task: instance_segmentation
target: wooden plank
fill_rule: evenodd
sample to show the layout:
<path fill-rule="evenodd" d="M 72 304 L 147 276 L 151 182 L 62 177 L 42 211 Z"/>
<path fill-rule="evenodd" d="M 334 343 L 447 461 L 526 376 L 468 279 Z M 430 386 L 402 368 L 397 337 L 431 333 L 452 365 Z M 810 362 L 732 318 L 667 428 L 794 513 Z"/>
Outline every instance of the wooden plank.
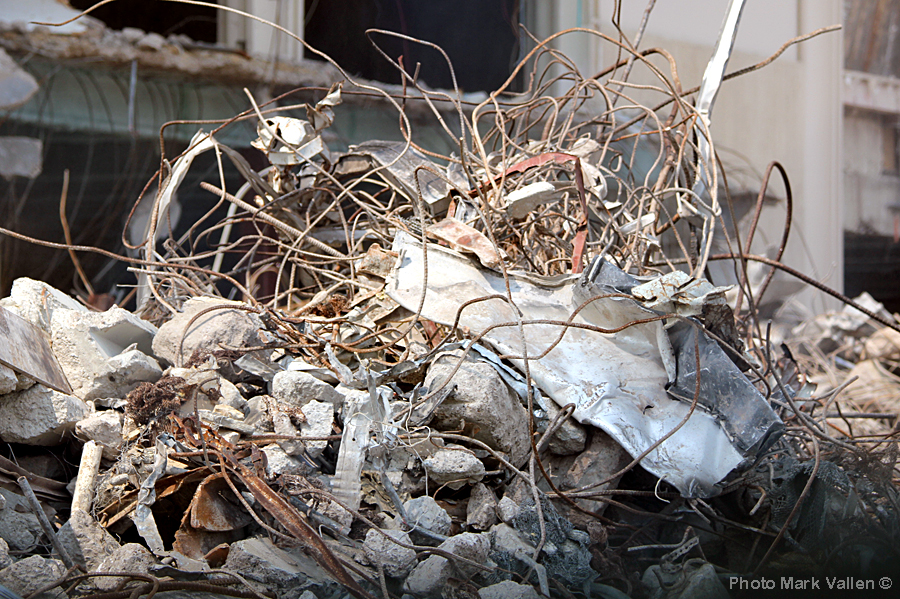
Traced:
<path fill-rule="evenodd" d="M 60 366 L 51 350 L 48 338 L 43 331 L 17 315 L 0 306 L 0 363 L 32 378 L 48 387 L 64 393 L 71 394 L 72 390 Z"/>

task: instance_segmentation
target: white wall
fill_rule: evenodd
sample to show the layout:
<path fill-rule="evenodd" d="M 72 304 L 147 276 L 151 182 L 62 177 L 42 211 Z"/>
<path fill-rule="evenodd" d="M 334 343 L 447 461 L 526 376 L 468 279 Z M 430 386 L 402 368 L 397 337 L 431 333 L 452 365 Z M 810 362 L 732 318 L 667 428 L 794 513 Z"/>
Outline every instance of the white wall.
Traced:
<path fill-rule="evenodd" d="M 303 57 L 303 48 L 300 42 L 266 24 L 223 10 L 220 14 L 218 30 L 219 42 L 229 47 L 245 49 L 252 56 L 278 62 L 295 62 Z M 273 22 L 303 39 L 304 0 L 220 0 L 221 4 Z"/>
<path fill-rule="evenodd" d="M 795 197 L 793 234 L 783 261 L 839 290 L 843 287 L 842 129 L 841 76 L 843 62 L 841 33 L 822 35 L 788 51 L 764 69 L 723 83 L 712 116 L 712 134 L 722 159 L 761 174 L 771 160 L 779 160 L 787 169 Z M 640 48 L 660 47 L 669 51 L 676 60 L 683 89 L 698 86 L 721 27 L 729 0 L 656 0 Z M 842 0 L 747 0 L 728 71 L 754 64 L 769 56 L 791 38 L 826 25 L 841 24 Z M 617 36 L 611 21 L 614 0 L 532 0 L 536 5 L 554 8 L 548 25 L 557 30 L 579 25 Z M 577 62 L 583 73 L 596 72 L 616 59 L 616 47 L 579 34 L 557 45 Z M 768 210 L 754 250 L 759 251 L 780 240 L 784 206 Z M 642 0 L 624 0 L 621 27 L 633 39 L 647 3 Z M 833 305 L 816 292 L 804 301 L 816 312 Z M 636 67 L 631 80 L 650 82 L 647 72 Z M 776 177 L 768 188 L 771 195 L 785 197 Z M 546 23 L 537 32 L 540 36 L 550 33 Z M 663 60 L 652 61 L 668 70 Z"/>
<path fill-rule="evenodd" d="M 891 119 L 879 113 L 849 108 L 845 112 L 844 121 L 846 157 L 844 167 L 845 222 L 848 230 L 874 232 L 884 235 L 894 235 L 894 216 L 888 206 L 900 204 L 900 173 L 884 171 L 884 152 L 886 128 L 892 126 Z"/>

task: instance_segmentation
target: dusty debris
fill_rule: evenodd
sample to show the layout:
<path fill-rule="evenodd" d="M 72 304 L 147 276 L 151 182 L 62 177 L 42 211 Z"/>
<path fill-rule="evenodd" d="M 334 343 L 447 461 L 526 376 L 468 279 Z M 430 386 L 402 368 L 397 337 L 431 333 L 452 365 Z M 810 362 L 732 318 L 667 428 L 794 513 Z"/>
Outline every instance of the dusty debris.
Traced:
<path fill-rule="evenodd" d="M 386 575 L 396 578 L 405 578 L 411 571 L 417 562 L 416 552 L 408 546 L 413 544 L 408 534 L 401 530 L 382 530 L 370 529 L 366 534 L 364 545 L 365 553 L 369 563 L 383 567 Z M 397 544 L 394 540 L 398 541 L 404 545 Z"/>
<path fill-rule="evenodd" d="M 104 312 L 85 312 L 62 309 L 52 311 L 50 323 L 50 339 L 53 351 L 75 395 L 83 399 L 89 391 L 97 392 L 97 379 L 103 374 L 116 380 L 113 370 L 123 365 L 107 363 L 112 358 L 130 349 L 133 344 L 144 354 L 152 353 L 151 343 L 156 333 L 156 327 L 125 310 L 115 306 Z"/>
<path fill-rule="evenodd" d="M 153 339 L 153 352 L 165 362 L 179 367 L 185 365 L 198 350 L 213 351 L 224 349 L 262 346 L 264 342 L 260 335 L 263 326 L 257 315 L 250 311 L 245 310 L 246 306 L 238 302 L 228 302 L 221 299 L 202 297 L 198 297 L 187 300 L 182 307 L 182 311 L 176 314 L 161 327 L 158 334 Z"/>
<path fill-rule="evenodd" d="M 0 584 L 22 597 L 29 596 L 52 583 L 62 577 L 67 570 L 61 561 L 54 559 L 48 559 L 35 555 L 18 561 L 0 571 Z M 56 588 L 44 592 L 36 596 L 36 599 L 65 599 L 67 596 L 63 590 Z"/>
<path fill-rule="evenodd" d="M 37 384 L 25 390 L 7 394 L 0 403 L 0 437 L 9 442 L 46 446 L 63 443 L 74 430 L 77 422 L 89 414 L 89 407 L 79 398 Z"/>
<path fill-rule="evenodd" d="M 791 564 L 808 577 L 838 563 L 872 573 L 886 569 L 895 555 L 899 520 L 895 437 L 900 414 L 897 321 L 865 297 L 836 314 L 822 315 L 786 334 L 765 332 L 754 302 L 730 303 L 732 283 L 746 296 L 746 269 L 723 285 L 706 279 L 709 260 L 757 257 L 711 254 L 725 195 L 708 136 L 715 72 L 705 78 L 695 107 L 676 89 L 677 71 L 652 70 L 662 85 L 644 90 L 659 103 L 615 109 L 621 85 L 568 72 L 553 88 L 537 70 L 523 93 L 460 109 L 459 154 L 440 156 L 407 142 L 370 140 L 340 152 L 328 147 L 326 130 L 354 82 L 335 85 L 299 113 L 276 114 L 250 98 L 259 138 L 249 141 L 267 157 L 270 167 L 256 173 L 241 153 L 200 130 L 184 155 L 166 159 L 166 178 L 151 204 L 137 275 L 136 307 L 94 311 L 43 283 L 20 278 L 0 305 L 28 325 L 29 337 L 44 341 L 71 393 L 58 391 L 30 359 L 0 359 L 0 437 L 7 446 L 0 462 L 1 582 L 20 577 L 20 594 L 58 580 L 50 595 L 62 597 L 73 582 L 108 593 L 200 592 L 279 599 L 346 596 L 481 597 L 720 597 L 722 572 L 776 572 Z M 199 154 L 211 151 L 233 163 L 247 183 L 238 190 L 200 184 L 230 210 L 224 220 L 195 222 L 191 233 L 218 239 L 205 255 L 183 240 L 164 238 L 167 206 Z M 108 39 L 144 62 L 167 62 L 178 41 L 135 30 L 114 33 L 88 28 L 73 53 Z M 45 558 L 50 538 L 10 486 L 28 480 L 67 550 L 87 572 L 78 575 Z M 446 100 L 409 79 L 419 98 Z M 404 136 L 412 126 L 399 103 Z M 723 70 L 722 48 L 710 68 Z"/>
<path fill-rule="evenodd" d="M 69 520 L 60 529 L 58 533 L 61 542 L 76 564 L 91 570 L 96 570 L 102 561 L 117 550 L 120 546 L 108 531 L 99 524 L 91 514 L 77 509 L 72 511 Z"/>
<path fill-rule="evenodd" d="M 518 396 L 508 388 L 501 377 L 489 364 L 466 358 L 461 350 L 436 356 L 429 368 L 424 385 L 431 390 L 443 385 L 451 390 L 448 396 L 434 409 L 432 417 L 422 424 L 430 423 L 442 430 L 460 430 L 508 456 L 511 463 L 521 465 L 530 450 L 527 441 L 527 414 L 521 404 Z"/>

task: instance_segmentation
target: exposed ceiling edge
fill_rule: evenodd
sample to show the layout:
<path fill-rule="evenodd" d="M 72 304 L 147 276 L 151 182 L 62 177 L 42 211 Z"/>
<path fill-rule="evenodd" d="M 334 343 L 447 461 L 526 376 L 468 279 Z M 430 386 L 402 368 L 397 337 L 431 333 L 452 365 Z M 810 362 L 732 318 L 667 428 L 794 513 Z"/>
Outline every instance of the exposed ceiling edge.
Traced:
<path fill-rule="evenodd" d="M 184 36 L 164 36 L 132 29 L 116 31 L 95 23 L 78 34 L 66 35 L 43 25 L 28 31 L 23 23 L 0 20 L 0 47 L 13 54 L 23 56 L 34 55 L 71 65 L 121 68 L 135 62 L 141 72 L 198 77 L 205 81 L 236 86 L 243 85 L 253 86 L 268 85 L 272 88 L 309 87 L 328 89 L 334 82 L 346 80 L 339 70 L 329 63 L 304 59 L 294 62 L 273 62 L 253 57 L 241 51 L 195 42 Z M 408 99 L 405 109 L 410 116 L 429 108 L 415 99 L 421 93 L 411 86 L 405 90 Z M 398 98 L 405 92 L 400 85 L 356 79 L 357 84 L 373 86 Z M 345 101 L 366 103 L 386 101 L 375 93 L 369 93 L 356 97 L 351 87 L 345 84 Z M 434 103 L 441 112 L 454 112 L 452 103 L 439 101 Z M 478 102 L 484 99 L 485 94 L 464 94 L 464 100 Z"/>

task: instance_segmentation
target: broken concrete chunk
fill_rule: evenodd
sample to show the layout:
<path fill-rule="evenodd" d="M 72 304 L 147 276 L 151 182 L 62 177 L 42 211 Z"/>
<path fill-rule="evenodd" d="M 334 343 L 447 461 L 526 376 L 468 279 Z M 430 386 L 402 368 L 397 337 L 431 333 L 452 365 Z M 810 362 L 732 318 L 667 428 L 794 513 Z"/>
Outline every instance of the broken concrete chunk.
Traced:
<path fill-rule="evenodd" d="M 265 343 L 259 332 L 264 326 L 257 315 L 240 309 L 226 309 L 230 306 L 246 307 L 246 304 L 219 299 L 196 297 L 185 302 L 182 312 L 176 315 L 162 326 L 153 341 L 152 351 L 159 358 L 177 366 L 185 364 L 198 349 L 211 352 L 219 350 L 224 346 L 236 348 L 261 346 Z M 188 331 L 184 331 L 192 319 L 205 310 L 210 310 L 192 322 Z"/>
<path fill-rule="evenodd" d="M 387 530 L 381 531 L 371 528 L 366 535 L 364 546 L 366 556 L 370 563 L 382 565 L 386 575 L 396 578 L 401 578 L 407 576 L 416 564 L 416 554 L 414 550 L 399 545 L 384 535 L 386 535 L 410 546 L 411 542 L 408 533 L 398 530 Z"/>
<path fill-rule="evenodd" d="M 166 39 L 161 35 L 154 32 L 150 32 L 145 35 L 134 44 L 141 50 L 161 51 L 166 44 Z"/>
<path fill-rule="evenodd" d="M 337 391 L 332 386 L 305 372 L 292 370 L 277 373 L 274 377 L 271 384 L 271 393 L 277 400 L 285 403 L 292 407 L 301 408 L 313 400 L 331 403 L 336 406 L 342 405 L 345 397 Z"/>
<path fill-rule="evenodd" d="M 5 489 L 0 488 L 0 497 L 5 505 L 0 510 L 0 536 L 9 546 L 13 551 L 25 551 L 33 549 L 42 537 L 42 529 L 36 517 L 30 512 L 26 501 L 22 496 Z"/>
<path fill-rule="evenodd" d="M 504 495 L 497 504 L 496 512 L 501 521 L 508 524 L 511 523 L 518 513 L 520 507 L 510 498 Z"/>
<path fill-rule="evenodd" d="M 233 445 L 239 441 L 241 436 L 240 432 L 232 431 L 220 431 L 219 434 L 225 441 Z"/>
<path fill-rule="evenodd" d="M 302 554 L 284 551 L 275 546 L 268 539 L 252 538 L 232 543 L 228 557 L 222 569 L 238 573 L 254 583 L 260 584 L 257 588 L 263 591 L 275 591 L 278 597 L 297 597 L 303 590 L 310 590 L 316 597 L 331 596 L 340 588 L 315 561 Z"/>
<path fill-rule="evenodd" d="M 441 556 L 432 555 L 418 564 L 406 579 L 403 585 L 403 590 L 407 593 L 424 598 L 439 597 L 443 588 L 453 573 L 453 567 L 449 560 Z"/>
<path fill-rule="evenodd" d="M 270 479 L 282 474 L 305 474 L 309 472 L 310 468 L 306 463 L 287 454 L 282 448 L 277 445 L 270 445 L 262 449 L 266 457 L 266 474 Z"/>
<path fill-rule="evenodd" d="M 9 552 L 10 548 L 6 541 L 0 535 L 0 570 L 1 570 L 13 564 L 13 559 L 9 556 Z"/>
<path fill-rule="evenodd" d="M 18 384 L 18 379 L 15 371 L 8 367 L 0 363 L 0 395 L 4 395 L 11 392 L 15 391 Z"/>
<path fill-rule="evenodd" d="M 478 589 L 478 595 L 479 599 L 539 599 L 539 595 L 533 587 L 516 583 L 512 581 L 504 581 L 499 583 Z"/>
<path fill-rule="evenodd" d="M 497 524 L 490 530 L 493 551 L 515 558 L 517 553 L 524 552 L 529 555 L 535 550 L 517 530 L 506 524 Z"/>
<path fill-rule="evenodd" d="M 486 471 L 482 462 L 470 452 L 464 449 L 442 449 L 424 460 L 423 464 L 429 477 L 440 485 L 446 484 L 452 489 L 458 489 L 466 484 L 478 482 L 482 479 Z"/>
<path fill-rule="evenodd" d="M 75 430 L 76 436 L 85 441 L 93 440 L 103 448 L 103 457 L 109 461 L 117 458 L 123 443 L 123 435 L 124 415 L 116 410 L 106 410 L 93 413 L 76 423 Z"/>
<path fill-rule="evenodd" d="M 247 403 L 247 410 L 244 422 L 249 425 L 254 427 L 260 432 L 273 432 L 274 430 L 272 419 L 269 409 L 270 404 L 273 408 L 276 402 L 276 399 L 267 395 L 262 395 L 251 398 Z"/>
<path fill-rule="evenodd" d="M 43 163 L 43 143 L 41 139 L 22 136 L 1 136 L 0 141 L 0 176 L 7 178 L 18 176 L 33 179 L 41 174 Z M 3 90 L 0 86 L 0 98 L 3 94 Z"/>
<path fill-rule="evenodd" d="M 0 300 L 0 305 L 21 317 L 49 334 L 52 314 L 59 309 L 68 309 L 86 313 L 88 309 L 73 298 L 43 282 L 23 277 L 14 280 L 9 296 Z"/>
<path fill-rule="evenodd" d="M 551 437 L 548 444 L 548 448 L 550 452 L 556 455 L 570 455 L 579 453 L 584 450 L 586 442 L 587 435 L 585 427 L 570 417 L 565 420 Z M 547 413 L 547 426 L 555 419 L 561 410 L 553 401 L 546 401 Z"/>
<path fill-rule="evenodd" d="M 215 362 L 211 360 L 201 365 L 188 368 L 172 367 L 165 373 L 169 376 L 183 378 L 186 384 L 198 386 L 201 399 L 205 403 L 200 406 L 206 409 L 213 409 L 215 405 L 224 404 L 244 413 L 247 408 L 247 402 L 233 383 L 215 369 Z"/>
<path fill-rule="evenodd" d="M 441 430 L 458 430 L 461 422 L 465 422 L 467 434 L 508 455 L 511 462 L 517 466 L 523 463 L 530 450 L 528 434 L 528 416 L 515 393 L 510 390 L 493 367 L 485 363 L 466 358 L 452 377 L 450 385 L 457 385 L 455 389 L 435 411 L 432 425 Z M 462 350 L 442 354 L 433 362 L 428 371 L 425 383 L 429 388 L 438 388 L 451 373 L 462 356 Z"/>
<path fill-rule="evenodd" d="M 49 446 L 61 443 L 67 434 L 74 430 L 76 422 L 87 416 L 90 410 L 86 404 L 76 397 L 58 392 L 38 384 L 26 390 L 8 394 L 0 398 L 0 439 L 7 442 Z"/>
<path fill-rule="evenodd" d="M 123 572 L 133 572 L 139 574 L 149 574 L 149 568 L 157 562 L 154 555 L 142 545 L 135 543 L 129 543 L 118 548 L 100 562 L 97 571 L 102 573 Z M 114 591 L 124 579 L 115 577 L 97 577 L 93 583 L 96 588 L 102 591 Z"/>
<path fill-rule="evenodd" d="M 94 375 L 93 380 L 84 385 L 83 397 L 86 401 L 103 398 L 123 398 L 142 382 L 156 382 L 162 375 L 162 370 L 156 361 L 139 350 L 133 349 L 109 358 L 103 368 Z"/>
<path fill-rule="evenodd" d="M 58 538 L 72 558 L 77 564 L 87 567 L 88 571 L 96 570 L 106 558 L 114 553 L 120 546 L 108 531 L 88 513 L 79 509 L 73 509 L 69 520 L 58 531 Z"/>
<path fill-rule="evenodd" d="M 425 529 L 442 536 L 448 533 L 452 524 L 449 514 L 431 497 L 427 495 L 405 501 L 404 506 L 408 519 L 408 523 L 413 529 L 413 534 L 417 528 Z M 419 544 L 421 535 L 412 534 Z"/>
<path fill-rule="evenodd" d="M 257 432 L 253 427 L 248 425 L 242 420 L 235 419 L 224 415 L 220 412 L 215 410 L 199 409 L 196 413 L 202 421 L 216 429 L 225 429 L 235 431 L 247 435 L 251 435 Z M 194 411 L 186 409 L 191 403 L 187 402 L 181 406 L 181 412 L 192 415 Z"/>
<path fill-rule="evenodd" d="M 273 416 L 273 423 L 275 435 L 294 436 L 299 436 L 300 432 L 293 424 L 289 415 L 281 411 L 277 411 Z M 305 447 L 302 441 L 295 439 L 280 439 L 276 442 L 289 456 L 299 456 L 304 453 Z"/>
<path fill-rule="evenodd" d="M 134 27 L 125 27 L 119 32 L 123 39 L 131 44 L 135 43 L 147 34 L 142 30 Z"/>
<path fill-rule="evenodd" d="M 491 489 L 482 483 L 477 483 L 472 488 L 467 507 L 466 518 L 466 523 L 468 527 L 482 531 L 487 530 L 492 526 L 497 523 L 497 506 L 498 502 L 494 493 Z"/>
<path fill-rule="evenodd" d="M 40 556 L 34 555 L 9 566 L 0 571 L 0 583 L 21 597 L 26 597 L 45 586 L 58 580 L 65 574 L 67 569 L 61 561 L 54 559 L 47 559 Z M 67 595 L 61 588 L 57 587 L 36 596 L 34 599 L 66 599 Z"/>
<path fill-rule="evenodd" d="M 0 50 L 0 109 L 10 110 L 25 104 L 39 89 L 37 81 L 3 50 Z"/>
<path fill-rule="evenodd" d="M 218 391 L 220 395 L 217 406 L 227 406 L 246 415 L 247 407 L 247 400 L 245 400 L 237 387 L 233 383 L 223 376 L 220 376 L 217 382 L 218 386 Z"/>
<path fill-rule="evenodd" d="M 30 388 L 36 384 L 36 380 L 22 373 L 17 373 L 17 383 L 15 391 L 22 391 Z"/>
<path fill-rule="evenodd" d="M 491 548 L 491 538 L 489 534 L 479 534 L 466 532 L 455 535 L 440 544 L 439 548 L 465 559 L 480 564 L 486 564 Z M 475 565 L 458 560 L 450 560 L 461 578 L 470 578 L 482 570 Z"/>
<path fill-rule="evenodd" d="M 567 491 L 583 487 L 592 487 L 599 491 L 614 488 L 618 481 L 614 480 L 599 486 L 595 486 L 620 470 L 631 461 L 631 457 L 619 444 L 601 429 L 592 429 L 588 447 L 578 455 L 558 456 L 553 455 L 544 460 L 545 468 L 555 486 L 560 490 Z M 563 503 L 559 503 L 559 507 L 567 518 L 577 525 L 586 526 L 592 518 Z M 588 511 L 602 513 L 607 504 L 601 501 L 577 498 L 575 502 Z M 542 479 L 538 486 L 546 492 L 550 492 L 550 486 Z"/>
<path fill-rule="evenodd" d="M 214 407 L 213 412 L 227 418 L 238 421 L 244 421 L 245 415 L 243 411 L 226 404 L 219 403 Z"/>
<path fill-rule="evenodd" d="M 312 437 L 325 437 L 333 434 L 332 428 L 334 420 L 334 405 L 328 402 L 323 402 L 312 400 L 302 407 L 302 411 L 305 417 L 305 422 L 301 424 L 301 432 L 303 436 Z M 307 454 L 312 458 L 319 457 L 327 446 L 328 440 L 305 441 Z"/>
<path fill-rule="evenodd" d="M 98 376 L 107 369 L 107 360 L 118 355 L 131 345 L 136 344 L 138 349 L 145 353 L 152 352 L 151 344 L 157 329 L 153 325 L 124 310 L 115 306 L 104 312 L 84 312 L 62 309 L 53 311 L 50 322 L 51 334 L 51 347 L 75 395 L 83 398 Z"/>
<path fill-rule="evenodd" d="M 377 242 L 371 245 L 357 267 L 357 271 L 386 279 L 397 260 L 397 254 L 383 249 Z"/>

